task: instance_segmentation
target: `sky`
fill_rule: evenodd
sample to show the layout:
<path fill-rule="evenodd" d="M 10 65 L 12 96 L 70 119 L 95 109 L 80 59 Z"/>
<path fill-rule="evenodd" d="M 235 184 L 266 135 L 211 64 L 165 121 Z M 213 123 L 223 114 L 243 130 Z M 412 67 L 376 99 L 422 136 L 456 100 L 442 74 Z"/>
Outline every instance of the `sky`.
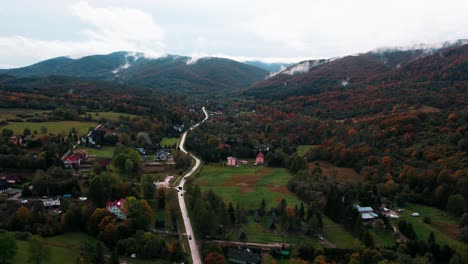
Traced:
<path fill-rule="evenodd" d="M 425 1 L 415 0 L 306 0 L 302 1 L 246 0 L 227 1 L 221 0 L 95 0 L 91 1 L 57 0 L 2 1 L 0 8 L 0 69 L 24 66 L 46 59 L 61 56 L 76 58 L 94 54 L 106 54 L 116 51 L 129 51 L 142 52 L 148 57 L 158 57 L 167 54 L 187 55 L 196 58 L 207 56 L 225 57 L 241 61 L 250 60 L 260 60 L 266 62 L 296 62 L 307 59 L 331 58 L 360 53 L 382 47 L 407 46 L 423 43 L 429 44 L 468 38 L 468 0 Z"/>

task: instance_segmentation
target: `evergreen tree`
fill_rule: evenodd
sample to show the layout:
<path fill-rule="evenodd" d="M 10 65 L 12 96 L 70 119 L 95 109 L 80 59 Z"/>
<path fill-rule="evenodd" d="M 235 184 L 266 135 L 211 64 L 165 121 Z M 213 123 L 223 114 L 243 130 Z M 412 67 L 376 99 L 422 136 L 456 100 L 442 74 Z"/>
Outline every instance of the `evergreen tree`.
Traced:
<path fill-rule="evenodd" d="M 102 178 L 99 174 L 92 179 L 89 187 L 88 196 L 95 206 L 99 207 L 103 207 L 105 202 L 104 190 L 104 186 Z"/>
<path fill-rule="evenodd" d="M 304 220 L 305 215 L 305 211 L 303 203 L 301 202 L 300 208 L 299 211 L 299 216 L 301 220 Z"/>
<path fill-rule="evenodd" d="M 266 202 L 264 198 L 262 198 L 259 209 L 258 208 L 259 214 L 259 215 L 263 217 L 264 213 L 265 215 L 266 206 Z"/>
<path fill-rule="evenodd" d="M 155 186 L 153 183 L 153 178 L 149 175 L 144 175 L 142 178 L 142 182 L 141 184 L 144 196 L 145 199 L 149 200 L 154 198 L 155 190 Z"/>
<path fill-rule="evenodd" d="M 235 211 L 231 202 L 230 201 L 228 208 L 228 212 L 231 223 L 231 225 L 235 225 L 236 223 Z"/>

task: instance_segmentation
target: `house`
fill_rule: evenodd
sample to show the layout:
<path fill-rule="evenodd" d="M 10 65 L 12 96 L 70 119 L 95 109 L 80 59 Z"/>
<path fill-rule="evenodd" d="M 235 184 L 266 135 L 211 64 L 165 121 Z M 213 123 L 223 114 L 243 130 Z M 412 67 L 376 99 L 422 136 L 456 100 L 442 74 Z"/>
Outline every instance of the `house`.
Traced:
<path fill-rule="evenodd" d="M 226 165 L 229 166 L 236 166 L 237 160 L 235 157 L 227 157 L 227 161 Z"/>
<path fill-rule="evenodd" d="M 259 152 L 256 157 L 256 159 L 255 163 L 258 164 L 263 164 L 264 162 L 264 158 L 265 158 L 263 153 L 261 152 Z"/>
<path fill-rule="evenodd" d="M 170 152 L 165 149 L 160 149 L 156 151 L 155 160 L 156 161 L 165 161 L 171 157 L 171 156 Z"/>
<path fill-rule="evenodd" d="M 7 182 L 11 185 L 18 184 L 22 183 L 21 182 L 21 178 L 17 175 L 10 175 L 6 177 Z"/>
<path fill-rule="evenodd" d="M 378 216 L 374 211 L 372 207 L 362 207 L 356 204 L 354 206 L 357 210 L 361 216 L 362 220 L 372 220 L 378 217 Z"/>
<path fill-rule="evenodd" d="M 178 133 L 183 133 L 181 132 L 185 131 L 185 125 L 174 125 L 173 127 L 174 131 Z"/>
<path fill-rule="evenodd" d="M 65 168 L 73 168 L 79 166 L 81 163 L 81 157 L 78 155 L 71 155 L 64 158 L 63 161 Z"/>
<path fill-rule="evenodd" d="M 141 148 L 136 148 L 136 149 L 140 155 L 146 155 L 146 153 L 145 149 L 140 147 Z"/>
<path fill-rule="evenodd" d="M 242 249 L 228 248 L 227 255 L 228 264 L 229 263 L 250 264 L 255 264 L 260 263 L 261 258 L 259 254 L 255 253 L 249 249 Z"/>
<path fill-rule="evenodd" d="M 9 138 L 9 142 L 16 145 L 20 145 L 23 144 L 24 141 L 26 141 L 26 136 L 13 136 Z"/>
<path fill-rule="evenodd" d="M 42 199 L 43 205 L 46 207 L 57 207 L 61 205 L 60 199 L 58 198 L 54 198 L 56 199 Z"/>
<path fill-rule="evenodd" d="M 258 151 L 261 152 L 267 152 L 273 149 L 273 147 L 269 144 L 260 144 L 262 145 L 258 145 L 254 148 Z"/>
<path fill-rule="evenodd" d="M 124 211 L 124 203 L 125 201 L 122 197 L 121 199 L 117 201 L 109 202 L 106 205 L 106 209 L 113 214 L 118 218 L 122 220 L 125 220 L 127 217 L 126 213 Z"/>
<path fill-rule="evenodd" d="M 93 137 L 91 136 L 86 136 L 82 138 L 81 141 L 82 143 L 86 145 L 90 145 L 92 146 L 96 145 L 96 142 L 95 142 Z"/>

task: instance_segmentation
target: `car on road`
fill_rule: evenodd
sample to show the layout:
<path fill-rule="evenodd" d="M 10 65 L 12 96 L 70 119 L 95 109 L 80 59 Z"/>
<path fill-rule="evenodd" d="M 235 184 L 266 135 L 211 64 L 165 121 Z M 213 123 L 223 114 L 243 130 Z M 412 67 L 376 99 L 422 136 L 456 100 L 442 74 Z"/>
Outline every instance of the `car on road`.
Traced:
<path fill-rule="evenodd" d="M 28 200 L 22 200 L 21 203 L 24 204 L 28 203 Z"/>
<path fill-rule="evenodd" d="M 179 195 L 182 196 L 183 196 L 183 194 Z"/>
<path fill-rule="evenodd" d="M 191 237 L 191 235 L 188 236 L 189 240 L 193 239 Z"/>

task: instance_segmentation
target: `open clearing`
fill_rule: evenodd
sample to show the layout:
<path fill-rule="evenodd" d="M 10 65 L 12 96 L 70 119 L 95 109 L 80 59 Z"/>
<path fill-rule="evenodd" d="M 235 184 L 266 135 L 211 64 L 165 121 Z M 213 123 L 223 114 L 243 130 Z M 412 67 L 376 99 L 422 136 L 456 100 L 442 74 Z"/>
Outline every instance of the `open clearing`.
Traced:
<path fill-rule="evenodd" d="M 160 145 L 163 146 L 168 146 L 173 145 L 178 143 L 179 138 L 175 137 L 170 138 L 166 137 L 165 137 L 161 140 Z"/>
<path fill-rule="evenodd" d="M 96 239 L 83 233 L 74 232 L 72 233 L 68 233 L 61 235 L 48 238 L 44 238 L 46 245 L 50 248 L 51 256 L 50 260 L 46 263 L 60 264 L 67 263 L 75 263 L 77 258 L 79 255 L 81 246 L 84 242 L 88 240 L 94 242 L 96 241 Z M 29 242 L 17 240 L 18 250 L 16 255 L 12 262 L 13 263 L 31 263 L 28 261 L 29 253 Z"/>
<path fill-rule="evenodd" d="M 200 186 L 202 190 L 207 190 L 212 189 L 214 192 L 223 197 L 226 203 L 232 202 L 233 206 L 237 204 L 247 209 L 251 209 L 258 208 L 263 197 L 267 204 L 267 208 L 276 207 L 282 198 L 286 199 L 288 206 L 294 207 L 296 205 L 300 205 L 300 200 L 286 188 L 288 182 L 292 176 L 287 170 L 282 168 L 252 167 L 227 167 L 220 163 L 205 165 L 196 181 Z"/>
<path fill-rule="evenodd" d="M 87 151 L 88 155 L 93 155 L 97 157 L 106 158 L 112 158 L 114 154 L 115 150 L 115 146 L 104 146 L 100 149 L 92 148 L 87 148 L 85 147 L 79 148 Z"/>
<path fill-rule="evenodd" d="M 350 168 L 348 168 L 338 167 L 330 163 L 322 161 L 317 161 L 309 163 L 309 169 L 313 169 L 318 167 L 322 170 L 324 175 L 331 178 L 340 183 L 349 182 L 355 182 L 363 180 L 363 179 L 354 169 Z"/>
<path fill-rule="evenodd" d="M 427 240 L 431 231 L 434 233 L 436 241 L 441 244 L 449 244 L 460 252 L 468 252 L 468 246 L 457 240 L 458 232 L 458 226 L 459 220 L 447 215 L 447 213 L 432 207 L 415 204 L 408 204 L 404 207 L 405 211 L 400 214 L 400 218 L 412 224 L 418 239 Z M 425 216 L 430 217 L 432 223 L 427 224 L 422 221 Z M 418 217 L 414 217 L 410 214 L 417 212 L 421 215 Z"/>
<path fill-rule="evenodd" d="M 11 129 L 15 135 L 22 134 L 25 128 L 29 128 L 31 130 L 31 134 L 34 135 L 34 131 L 38 131 L 36 136 L 43 136 L 51 134 L 58 135 L 59 133 L 65 136 L 68 135 L 69 131 L 74 128 L 78 131 L 78 136 L 84 135 L 88 132 L 90 128 L 95 128 L 97 124 L 94 122 L 67 121 L 59 121 L 57 122 L 12 122 L 7 125 L 0 128 L 1 129 Z M 47 128 L 47 133 L 42 133 L 41 128 L 43 127 Z"/>
<path fill-rule="evenodd" d="M 299 145 L 297 148 L 297 154 L 302 157 L 306 155 L 309 150 L 315 147 L 317 147 L 317 145 Z"/>
<path fill-rule="evenodd" d="M 9 120 L 16 120 L 20 119 L 23 120 L 27 118 L 35 117 L 39 117 L 51 111 L 47 110 L 30 109 L 16 108 L 0 108 L 0 122 L 6 121 Z"/>
<path fill-rule="evenodd" d="M 92 120 L 101 121 L 99 120 L 104 119 L 112 122 L 116 122 L 120 120 L 122 118 L 128 118 L 130 119 L 137 116 L 135 115 L 126 113 L 114 112 L 86 112 L 86 115 L 82 115 L 80 116 L 84 118 L 89 116 L 87 115 L 90 115 Z"/>
<path fill-rule="evenodd" d="M 323 228 L 322 232 L 324 237 L 339 248 L 352 248 L 356 247 L 355 238 L 341 225 L 335 222 L 326 216 L 322 215 L 323 224 Z"/>

